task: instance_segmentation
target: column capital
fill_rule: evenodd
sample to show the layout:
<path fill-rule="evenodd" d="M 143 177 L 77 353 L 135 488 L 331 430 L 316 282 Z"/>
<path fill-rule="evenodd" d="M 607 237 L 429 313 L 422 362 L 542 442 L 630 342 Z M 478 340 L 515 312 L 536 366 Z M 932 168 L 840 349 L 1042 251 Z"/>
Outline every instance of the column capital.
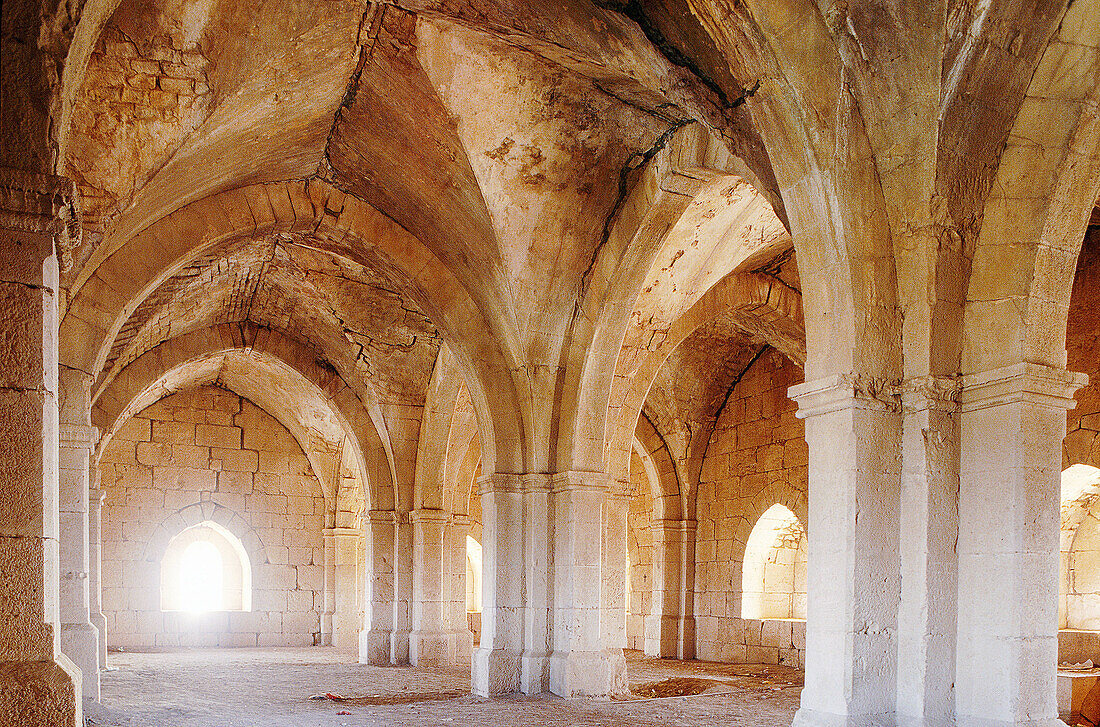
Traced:
<path fill-rule="evenodd" d="M 903 411 L 909 413 L 928 411 L 953 412 L 958 408 L 959 395 L 962 389 L 962 380 L 958 377 L 924 376 L 906 379 L 897 388 Z"/>
<path fill-rule="evenodd" d="M 470 525 L 471 519 L 468 514 L 451 514 L 451 523 L 458 527 L 467 527 Z"/>
<path fill-rule="evenodd" d="M 361 534 L 359 529 L 347 527 L 336 527 L 332 528 L 325 528 L 322 532 L 324 537 L 359 537 Z"/>
<path fill-rule="evenodd" d="M 98 427 L 60 422 L 59 427 L 59 436 L 60 446 L 77 449 L 94 449 L 99 440 L 99 432 Z"/>
<path fill-rule="evenodd" d="M 365 513 L 365 520 L 373 524 L 376 523 L 397 524 L 400 519 L 398 512 L 391 510 L 370 510 Z"/>
<path fill-rule="evenodd" d="M 799 404 L 798 418 L 806 418 L 851 409 L 895 412 L 900 409 L 897 382 L 853 372 L 835 374 L 788 388 L 788 396 Z"/>
<path fill-rule="evenodd" d="M 82 225 L 78 190 L 73 180 L 63 177 L 3 167 L 0 170 L 0 228 L 51 236 L 57 248 L 59 268 L 66 272 L 72 265 L 72 250 L 80 244 Z"/>
<path fill-rule="evenodd" d="M 1088 375 L 1060 368 L 1027 362 L 1019 362 L 1005 367 L 963 376 L 959 400 L 963 413 L 1011 403 L 1025 402 L 1050 408 L 1068 410 L 1075 407 L 1074 393 L 1088 383 Z"/>
<path fill-rule="evenodd" d="M 414 523 L 434 522 L 444 524 L 450 519 L 450 514 L 442 509 L 434 509 L 423 508 L 414 510 L 409 513 L 410 522 Z"/>
<path fill-rule="evenodd" d="M 550 476 L 550 488 L 552 492 L 575 491 L 607 492 L 610 486 L 612 478 L 605 472 L 569 470 L 563 472 L 555 473 Z"/>
<path fill-rule="evenodd" d="M 89 504 L 97 507 L 101 507 L 105 498 L 105 491 L 97 488 L 89 488 Z"/>
<path fill-rule="evenodd" d="M 653 519 L 650 524 L 651 531 L 662 531 L 668 533 L 694 533 L 697 527 L 697 521 L 693 519 L 688 520 L 666 519 Z"/>
<path fill-rule="evenodd" d="M 524 475 L 509 473 L 490 473 L 481 475 L 476 479 L 479 494 L 484 494 L 492 492 L 522 492 L 524 489 Z"/>

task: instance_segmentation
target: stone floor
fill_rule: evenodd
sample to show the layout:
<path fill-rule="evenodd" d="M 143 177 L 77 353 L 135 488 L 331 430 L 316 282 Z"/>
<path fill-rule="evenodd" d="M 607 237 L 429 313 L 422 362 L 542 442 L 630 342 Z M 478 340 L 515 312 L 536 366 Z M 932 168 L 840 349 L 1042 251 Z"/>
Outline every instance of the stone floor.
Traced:
<path fill-rule="evenodd" d="M 686 662 L 644 658 L 639 652 L 627 652 L 630 687 L 646 694 L 672 693 L 684 688 L 701 694 L 648 698 L 562 700 L 554 697 L 478 699 L 468 694 L 469 670 L 363 666 L 330 648 L 183 650 L 154 653 L 110 653 L 109 664 L 117 670 L 102 674 L 103 704 L 88 711 L 88 724 L 97 727 L 344 727 L 404 725 L 451 727 L 467 725 L 508 727 L 590 725 L 769 725 L 790 725 L 801 692 L 802 672 L 787 667 Z M 309 700 L 311 695 L 327 692 L 343 696 L 347 701 Z"/>

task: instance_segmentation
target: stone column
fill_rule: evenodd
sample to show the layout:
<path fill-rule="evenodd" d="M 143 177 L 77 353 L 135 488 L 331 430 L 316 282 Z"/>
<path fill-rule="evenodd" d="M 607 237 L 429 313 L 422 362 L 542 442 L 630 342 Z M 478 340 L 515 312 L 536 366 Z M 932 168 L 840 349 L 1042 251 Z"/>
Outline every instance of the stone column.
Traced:
<path fill-rule="evenodd" d="M 1056 703 L 1057 628 L 1061 448 L 1066 426 L 1066 411 L 1074 406 L 1073 393 L 1087 382 L 1086 376 L 1031 363 L 1021 363 L 964 377 L 961 403 L 961 448 L 958 551 L 959 573 L 956 697 L 956 723 L 962 727 L 1006 725 L 1060 725 Z"/>
<path fill-rule="evenodd" d="M 958 535 L 959 443 L 957 404 L 960 383 L 955 379 L 928 377 L 906 381 L 900 389 L 903 412 L 902 437 L 902 479 L 900 505 L 900 525 L 901 601 L 898 620 L 897 720 L 900 727 L 920 727 L 950 724 L 954 718 L 955 646 L 958 563 L 954 546 Z"/>
<path fill-rule="evenodd" d="M 369 511 L 364 519 L 367 538 L 367 560 L 364 580 L 364 623 L 359 635 L 359 662 L 377 665 L 390 664 L 392 659 L 392 638 L 394 627 L 394 605 L 396 578 L 395 568 L 397 537 L 397 513 L 390 511 Z"/>
<path fill-rule="evenodd" d="M 446 583 L 444 537 L 449 518 L 446 512 L 436 509 L 419 509 L 410 513 L 413 540 L 412 603 L 412 628 L 409 652 L 411 664 L 418 666 L 437 666 L 449 663 L 448 655 L 451 651 L 445 620 L 444 588 Z"/>
<path fill-rule="evenodd" d="M 91 456 L 99 437 L 99 431 L 90 425 L 90 391 L 92 377 L 79 371 L 62 367 L 58 373 L 61 394 L 59 467 L 60 563 L 60 591 L 61 649 L 82 671 L 82 698 L 95 701 L 99 699 L 99 635 L 90 618 L 89 500 Z"/>
<path fill-rule="evenodd" d="M 0 565 L 0 667 L 0 724 L 59 727 L 83 725 L 80 670 L 60 651 L 58 600 L 59 578 L 57 316 L 58 266 L 53 243 L 67 234 L 63 218 L 73 210 L 74 187 L 67 179 L 0 169 L 0 412 Z"/>
<path fill-rule="evenodd" d="M 524 489 L 522 476 L 496 473 L 478 477 L 483 522 L 482 627 L 480 645 L 472 654 L 472 690 L 476 695 L 487 696 L 520 691 L 520 661 L 524 646 L 524 578 L 525 574 L 524 511 Z"/>
<path fill-rule="evenodd" d="M 335 610 L 335 548 L 332 528 L 324 528 L 323 533 L 323 556 L 324 560 L 323 579 L 323 610 L 320 623 L 321 633 L 321 646 L 333 646 L 333 618 Z"/>
<path fill-rule="evenodd" d="M 397 513 L 396 518 L 397 533 L 396 538 L 394 601 L 394 628 L 391 640 L 391 664 L 408 664 L 410 656 L 412 585 L 413 557 L 413 535 L 408 513 Z"/>
<path fill-rule="evenodd" d="M 651 526 L 653 548 L 651 613 L 645 617 L 645 653 L 650 656 L 683 659 L 694 658 L 695 623 L 688 596 L 688 570 L 694 568 L 694 546 L 696 530 L 696 520 L 655 520 Z"/>
<path fill-rule="evenodd" d="M 552 679 L 552 600 L 557 595 L 552 577 L 554 538 L 552 526 L 553 506 L 551 501 L 552 477 L 544 473 L 522 475 L 523 505 L 521 524 L 523 602 L 522 600 L 523 645 L 520 661 L 520 692 L 531 695 L 553 690 Z"/>
<path fill-rule="evenodd" d="M 622 483 L 617 483 L 616 491 L 607 495 L 604 503 L 601 593 L 601 627 L 603 643 L 612 649 L 622 649 L 627 647 L 626 626 L 626 592 L 628 587 L 626 567 L 628 552 L 628 522 L 630 494 Z"/>
<path fill-rule="evenodd" d="M 465 515 L 453 515 L 445 530 L 444 544 L 447 584 L 444 594 L 446 627 L 450 636 L 448 663 L 455 665 L 470 664 L 473 646 L 473 635 L 470 631 L 466 608 L 466 538 L 469 531 L 469 517 Z"/>
<path fill-rule="evenodd" d="M 357 610 L 358 602 L 356 596 L 358 587 L 357 578 L 357 565 L 360 534 L 356 528 L 333 528 L 325 531 L 327 537 L 332 539 L 333 555 L 333 592 L 332 645 L 339 649 L 350 651 L 354 650 L 359 642 L 358 615 Z"/>
<path fill-rule="evenodd" d="M 890 723 L 895 713 L 897 674 L 897 617 L 899 597 L 898 506 L 900 483 L 900 418 L 895 397 L 881 395 L 881 383 L 858 375 L 835 375 L 792 387 L 788 394 L 799 403 L 798 416 L 806 420 L 806 438 L 809 446 L 808 599 L 805 684 L 794 722 L 798 727 Z"/>
<path fill-rule="evenodd" d="M 89 607 L 91 623 L 96 627 L 98 639 L 98 663 L 101 670 L 107 668 L 107 637 L 106 620 L 102 608 L 102 509 L 105 493 L 97 488 L 89 490 Z M 98 472 L 93 471 L 93 481 L 98 485 Z"/>
<path fill-rule="evenodd" d="M 626 688 L 625 660 L 621 648 L 609 648 L 602 638 L 600 604 L 603 562 L 603 515 L 608 488 L 608 476 L 602 473 L 572 471 L 555 474 L 552 479 L 553 555 L 553 650 L 551 661 L 550 690 L 560 696 L 605 695 L 623 692 Z"/>

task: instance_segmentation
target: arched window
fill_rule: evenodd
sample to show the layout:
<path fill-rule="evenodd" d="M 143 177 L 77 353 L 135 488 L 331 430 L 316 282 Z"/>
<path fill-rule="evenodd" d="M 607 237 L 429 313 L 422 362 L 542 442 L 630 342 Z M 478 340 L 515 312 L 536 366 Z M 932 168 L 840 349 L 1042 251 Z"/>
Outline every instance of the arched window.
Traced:
<path fill-rule="evenodd" d="M 482 547 L 475 539 L 468 535 L 466 539 L 466 600 L 468 612 L 481 612 L 482 608 L 481 596 L 482 568 Z"/>
<path fill-rule="evenodd" d="M 776 504 L 762 515 L 749 535 L 742 567 L 742 618 L 761 619 L 804 619 L 806 606 L 806 544 L 805 531 L 795 515 L 786 507 Z"/>
<path fill-rule="evenodd" d="M 1060 627 L 1084 630 L 1100 630 L 1100 469 L 1082 464 L 1075 464 L 1064 471 L 1061 478 L 1061 567 L 1059 608 L 1060 614 Z"/>
<path fill-rule="evenodd" d="M 165 611 L 205 612 L 210 611 L 251 611 L 251 567 L 249 558 L 240 540 L 222 526 L 212 521 L 206 521 L 179 532 L 168 544 L 161 565 L 161 609 Z"/>

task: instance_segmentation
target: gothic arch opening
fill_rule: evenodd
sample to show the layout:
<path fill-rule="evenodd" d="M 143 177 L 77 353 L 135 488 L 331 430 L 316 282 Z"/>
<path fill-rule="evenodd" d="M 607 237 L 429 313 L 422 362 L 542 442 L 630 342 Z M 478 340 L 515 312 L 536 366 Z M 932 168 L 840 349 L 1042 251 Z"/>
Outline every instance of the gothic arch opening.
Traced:
<path fill-rule="evenodd" d="M 742 571 L 742 619 L 806 619 L 806 532 L 794 513 L 783 505 L 775 504 L 762 514 L 750 534 L 746 545 Z"/>
<path fill-rule="evenodd" d="M 207 520 L 199 524 L 186 528 L 170 540 L 161 561 L 161 611 L 205 612 L 218 611 L 252 611 L 252 568 L 247 552 L 239 539 L 228 530 L 214 521 Z"/>

